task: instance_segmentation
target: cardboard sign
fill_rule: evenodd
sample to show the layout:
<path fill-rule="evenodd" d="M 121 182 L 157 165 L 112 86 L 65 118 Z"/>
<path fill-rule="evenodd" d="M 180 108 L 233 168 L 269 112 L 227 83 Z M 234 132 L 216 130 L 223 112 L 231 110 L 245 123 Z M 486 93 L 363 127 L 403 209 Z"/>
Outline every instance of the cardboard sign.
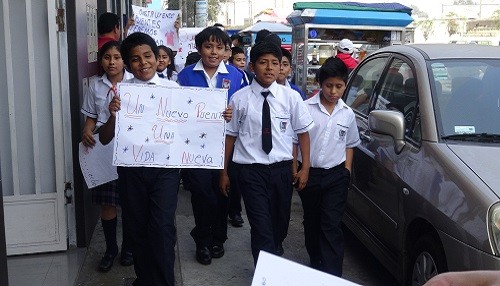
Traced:
<path fill-rule="evenodd" d="M 338 286 L 354 286 L 359 285 L 332 275 L 310 268 L 275 255 L 270 254 L 264 251 L 260 251 L 251 286 L 260 286 L 264 285 L 269 286 L 280 286 L 284 285 L 289 286 L 302 286 L 306 285 L 323 286 L 329 286 L 333 285 Z"/>
<path fill-rule="evenodd" d="M 129 28 L 127 36 L 135 32 L 140 32 L 148 34 L 155 40 L 157 45 L 164 45 L 170 48 L 174 51 L 177 51 L 179 46 L 179 40 L 177 31 L 175 27 L 175 22 L 179 14 L 180 10 L 153 10 L 138 6 L 132 5 L 133 13 L 135 24 Z"/>
<path fill-rule="evenodd" d="M 80 141 L 79 148 L 79 159 L 81 170 L 88 188 L 93 188 L 108 182 L 118 179 L 116 167 L 112 165 L 113 148 L 113 144 L 102 145 L 99 141 L 97 133 L 93 136 L 97 144 L 92 148 L 85 147 Z"/>
<path fill-rule="evenodd" d="M 192 87 L 167 87 L 155 85 L 147 85 L 122 83 L 117 85 L 121 100 L 121 109 L 116 115 L 115 137 L 113 165 L 118 166 L 141 166 L 175 168 L 195 168 L 222 169 L 224 165 L 225 121 L 222 114 L 227 104 L 227 90 Z"/>

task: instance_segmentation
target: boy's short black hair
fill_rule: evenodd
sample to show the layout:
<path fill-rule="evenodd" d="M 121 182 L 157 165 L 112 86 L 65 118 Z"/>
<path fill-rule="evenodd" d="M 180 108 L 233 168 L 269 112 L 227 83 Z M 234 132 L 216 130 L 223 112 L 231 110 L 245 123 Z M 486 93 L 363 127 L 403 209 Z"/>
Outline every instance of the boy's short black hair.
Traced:
<path fill-rule="evenodd" d="M 262 29 L 256 33 L 255 44 L 255 45 L 264 40 L 267 36 L 271 34 L 271 32 L 270 31 L 266 29 Z"/>
<path fill-rule="evenodd" d="M 99 17 L 97 25 L 98 29 L 98 34 L 101 35 L 111 32 L 112 32 L 115 27 L 120 26 L 120 17 L 114 13 L 106 12 L 102 14 Z"/>
<path fill-rule="evenodd" d="M 159 57 L 159 49 L 155 41 L 152 37 L 147 34 L 140 32 L 135 32 L 126 37 L 122 42 L 120 51 L 124 62 L 126 66 L 130 69 L 129 63 L 131 50 L 136 47 L 142 45 L 148 45 L 151 49 L 154 54 L 156 59 L 160 58 Z"/>
<path fill-rule="evenodd" d="M 232 63 L 235 55 L 240 54 L 245 54 L 243 49 L 239 47 L 233 47 L 231 48 L 232 52 L 231 57 L 228 59 L 229 63 Z"/>
<path fill-rule="evenodd" d="M 250 54 L 250 61 L 254 64 L 256 63 L 259 58 L 263 55 L 267 54 L 271 54 L 274 55 L 281 63 L 282 55 L 281 48 L 278 46 L 274 44 L 269 42 L 264 41 L 257 44 L 251 49 Z"/>
<path fill-rule="evenodd" d="M 339 77 L 340 78 L 346 83 L 348 79 L 348 71 L 347 67 L 341 59 L 334 57 L 329 61 L 324 63 L 321 67 L 318 72 L 318 76 L 317 78 L 320 85 L 320 87 L 322 83 L 329 78 L 335 77 Z"/>
<path fill-rule="evenodd" d="M 212 40 L 222 43 L 222 44 L 231 46 L 231 41 L 227 33 L 219 28 L 214 26 L 211 26 L 204 29 L 195 36 L 195 44 L 198 49 L 200 49 L 203 43 Z"/>
<path fill-rule="evenodd" d="M 234 35 L 231 35 L 230 39 L 232 40 L 230 41 L 237 40 L 240 42 L 238 43 L 243 43 L 243 37 L 241 35 L 237 34 L 232 34 Z"/>
<path fill-rule="evenodd" d="M 286 49 L 282 47 L 281 46 L 282 57 L 287 57 L 288 60 L 291 64 L 292 60 L 292 56 L 290 52 L 291 51 L 289 51 Z"/>
<path fill-rule="evenodd" d="M 275 33 L 271 33 L 265 37 L 263 41 L 270 42 L 278 46 L 279 47 L 281 47 L 282 41 L 281 43 L 281 38 L 276 34 Z"/>
<path fill-rule="evenodd" d="M 185 67 L 186 67 L 192 64 L 196 63 L 201 59 L 201 55 L 197 52 L 190 52 L 186 58 Z"/>

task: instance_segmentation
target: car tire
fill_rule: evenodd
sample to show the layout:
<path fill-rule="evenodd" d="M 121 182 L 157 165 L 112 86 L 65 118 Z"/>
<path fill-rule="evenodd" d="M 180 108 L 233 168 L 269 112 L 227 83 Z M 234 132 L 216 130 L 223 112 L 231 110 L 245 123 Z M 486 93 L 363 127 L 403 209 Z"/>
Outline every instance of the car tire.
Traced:
<path fill-rule="evenodd" d="M 409 250 L 410 256 L 409 265 L 407 273 L 407 281 L 406 285 L 417 286 L 423 285 L 434 276 L 440 273 L 446 272 L 447 268 L 445 255 L 439 240 L 428 234 L 421 237 L 413 244 L 414 248 Z"/>

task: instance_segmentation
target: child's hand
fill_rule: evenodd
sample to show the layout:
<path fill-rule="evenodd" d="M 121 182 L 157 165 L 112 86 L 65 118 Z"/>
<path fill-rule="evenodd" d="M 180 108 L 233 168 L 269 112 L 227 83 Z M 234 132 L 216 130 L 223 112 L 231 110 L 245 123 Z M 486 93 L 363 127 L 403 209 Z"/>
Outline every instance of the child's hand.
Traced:
<path fill-rule="evenodd" d="M 225 122 L 230 122 L 232 118 L 233 110 L 232 106 L 228 105 L 224 112 L 222 113 L 224 118 L 227 121 Z"/>
<path fill-rule="evenodd" d="M 116 113 L 119 109 L 120 111 L 121 102 L 120 98 L 116 95 L 115 95 L 109 105 L 109 112 L 110 112 L 112 116 L 116 116 Z"/>
<path fill-rule="evenodd" d="M 219 180 L 219 187 L 222 194 L 227 197 L 229 196 L 230 187 L 230 183 L 228 175 L 224 172 L 221 172 Z"/>
<path fill-rule="evenodd" d="M 308 170 L 302 169 L 294 176 L 293 181 L 293 185 L 297 191 L 302 191 L 300 190 L 304 189 L 307 184 L 308 178 Z"/>
<path fill-rule="evenodd" d="M 86 147 L 93 148 L 95 145 L 96 144 L 95 139 L 94 139 L 92 130 L 90 130 L 84 129 L 82 133 L 82 144 Z"/>

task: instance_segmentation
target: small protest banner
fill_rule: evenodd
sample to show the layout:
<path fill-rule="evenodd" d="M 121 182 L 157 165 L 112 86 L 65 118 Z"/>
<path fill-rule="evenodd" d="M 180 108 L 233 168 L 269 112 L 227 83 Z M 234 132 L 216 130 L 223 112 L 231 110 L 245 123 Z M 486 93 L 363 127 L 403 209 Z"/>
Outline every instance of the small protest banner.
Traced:
<path fill-rule="evenodd" d="M 222 169 L 224 165 L 225 121 L 222 114 L 227 104 L 227 90 L 195 87 L 168 87 L 156 85 L 151 85 L 120 83 L 118 89 L 121 100 L 121 109 L 117 113 L 116 118 L 113 166 L 140 166 L 174 168 L 195 168 Z"/>
<path fill-rule="evenodd" d="M 176 67 L 178 73 L 184 68 L 184 64 L 186 61 L 186 57 L 192 52 L 197 51 L 195 40 L 195 36 L 204 29 L 202 28 L 180 28 L 179 31 L 179 47 L 176 54 L 175 59 Z"/>
<path fill-rule="evenodd" d="M 81 143 L 79 145 L 79 161 L 82 172 L 83 175 L 88 188 L 94 188 L 105 183 L 115 180 L 118 178 L 116 167 L 112 165 L 113 148 L 113 144 L 102 145 L 98 138 L 98 134 L 94 134 L 94 138 L 96 143 L 94 147 L 90 148 L 85 146 Z"/>
<path fill-rule="evenodd" d="M 135 32 L 140 32 L 148 34 L 155 40 L 157 45 L 164 45 L 171 48 L 172 50 L 177 51 L 179 44 L 178 32 L 175 27 L 175 22 L 179 14 L 180 10 L 154 10 L 139 6 L 132 5 L 134 20 L 135 24 L 129 28 L 127 36 Z"/>
<path fill-rule="evenodd" d="M 259 286 L 263 285 L 270 286 L 280 286 L 284 285 L 289 286 L 301 286 L 305 285 L 324 286 L 329 286 L 333 285 L 338 286 L 359 286 L 359 285 L 327 273 L 311 268 L 264 251 L 260 251 L 251 286 Z"/>

